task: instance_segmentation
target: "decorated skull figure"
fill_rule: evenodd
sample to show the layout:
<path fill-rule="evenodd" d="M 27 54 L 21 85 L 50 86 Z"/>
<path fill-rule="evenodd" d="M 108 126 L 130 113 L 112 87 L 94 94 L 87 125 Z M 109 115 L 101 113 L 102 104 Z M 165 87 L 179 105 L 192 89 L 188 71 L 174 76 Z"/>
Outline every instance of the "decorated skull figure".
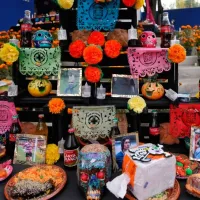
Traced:
<path fill-rule="evenodd" d="M 155 33 L 150 31 L 144 31 L 141 35 L 140 37 L 140 41 L 142 45 L 142 47 L 153 48 L 155 48 L 157 43 L 157 41 Z"/>
<path fill-rule="evenodd" d="M 34 47 L 37 48 L 51 48 L 52 46 L 53 38 L 52 36 L 48 31 L 44 30 L 38 30 L 40 31 L 35 32 L 33 36 Z"/>
<path fill-rule="evenodd" d="M 84 147 L 83 147 L 79 154 L 79 160 L 77 168 L 78 183 L 80 188 L 84 191 L 87 200 L 99 200 L 104 190 L 104 187 L 111 177 L 111 160 L 110 151 L 105 146 L 98 144 L 91 144 Z"/>

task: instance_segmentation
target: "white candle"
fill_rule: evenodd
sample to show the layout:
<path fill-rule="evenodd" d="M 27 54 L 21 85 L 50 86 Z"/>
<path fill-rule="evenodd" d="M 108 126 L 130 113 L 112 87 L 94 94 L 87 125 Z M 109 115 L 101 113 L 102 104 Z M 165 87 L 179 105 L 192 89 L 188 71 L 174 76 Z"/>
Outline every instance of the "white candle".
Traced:
<path fill-rule="evenodd" d="M 91 85 L 90 87 L 87 83 L 87 81 L 83 87 L 82 85 L 82 97 L 90 97 L 91 95 Z"/>
<path fill-rule="evenodd" d="M 97 99 L 105 99 L 106 95 L 106 87 L 105 89 L 102 85 L 102 83 L 98 89 L 97 87 Z"/>
<path fill-rule="evenodd" d="M 18 38 L 17 40 L 15 36 L 13 36 L 13 38 L 9 40 L 9 43 L 11 43 L 17 46 L 18 46 L 19 42 Z"/>

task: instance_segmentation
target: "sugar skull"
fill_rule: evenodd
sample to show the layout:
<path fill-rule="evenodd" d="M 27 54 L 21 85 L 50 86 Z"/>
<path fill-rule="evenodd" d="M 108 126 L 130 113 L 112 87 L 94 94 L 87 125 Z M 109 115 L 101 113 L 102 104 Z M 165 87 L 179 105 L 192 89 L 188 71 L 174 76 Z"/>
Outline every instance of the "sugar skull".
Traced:
<path fill-rule="evenodd" d="M 140 41 L 142 45 L 142 47 L 153 48 L 155 48 L 157 43 L 157 41 L 155 33 L 150 31 L 144 31 L 141 35 L 140 37 Z"/>
<path fill-rule="evenodd" d="M 48 31 L 44 30 L 40 30 L 36 32 L 35 32 L 32 39 L 33 39 L 35 49 L 36 48 L 51 48 L 52 46 L 53 39 L 51 34 Z"/>
<path fill-rule="evenodd" d="M 79 160 L 77 168 L 78 183 L 80 188 L 84 191 L 87 200 L 98 200 L 102 197 L 101 196 L 104 191 L 104 187 L 111 177 L 111 160 L 110 151 L 105 146 L 98 144 L 91 144 L 84 147 L 83 147 L 79 154 Z"/>

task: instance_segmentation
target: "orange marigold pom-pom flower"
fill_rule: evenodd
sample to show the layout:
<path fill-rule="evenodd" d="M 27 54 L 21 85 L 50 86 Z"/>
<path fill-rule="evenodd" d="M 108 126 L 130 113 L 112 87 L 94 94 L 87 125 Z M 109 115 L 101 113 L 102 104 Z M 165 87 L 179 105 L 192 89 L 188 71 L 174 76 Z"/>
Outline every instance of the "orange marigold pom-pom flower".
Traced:
<path fill-rule="evenodd" d="M 60 114 L 63 110 L 65 108 L 65 104 L 63 100 L 60 98 L 53 98 L 49 101 L 48 105 L 49 109 L 49 113 L 50 112 L 53 114 Z"/>
<path fill-rule="evenodd" d="M 77 40 L 73 42 L 72 42 L 69 47 L 69 51 L 70 55 L 74 58 L 81 58 L 83 54 L 83 50 L 84 50 L 86 46 L 82 40 Z"/>
<path fill-rule="evenodd" d="M 122 0 L 125 6 L 128 7 L 133 7 L 136 2 L 136 0 Z"/>
<path fill-rule="evenodd" d="M 98 31 L 93 31 L 88 38 L 88 44 L 93 44 L 101 46 L 103 46 L 105 42 L 105 39 L 104 34 Z"/>
<path fill-rule="evenodd" d="M 116 40 L 110 40 L 105 43 L 105 47 L 104 50 L 106 55 L 111 58 L 115 58 L 119 56 L 121 48 L 122 48 L 121 44 Z"/>
<path fill-rule="evenodd" d="M 171 62 L 176 63 L 178 63 L 183 62 L 186 58 L 186 51 L 184 47 L 182 45 L 178 44 L 175 44 L 169 48 L 168 51 L 168 58 Z"/>
<path fill-rule="evenodd" d="M 91 66 L 88 66 L 85 70 L 85 76 L 86 80 L 92 83 L 96 83 L 99 82 L 102 76 L 102 72 L 100 68 Z"/>
<path fill-rule="evenodd" d="M 86 63 L 91 64 L 89 65 L 94 65 L 99 63 L 102 60 L 103 56 L 102 49 L 99 47 L 95 45 L 90 45 L 86 47 L 83 52 L 83 57 Z"/>

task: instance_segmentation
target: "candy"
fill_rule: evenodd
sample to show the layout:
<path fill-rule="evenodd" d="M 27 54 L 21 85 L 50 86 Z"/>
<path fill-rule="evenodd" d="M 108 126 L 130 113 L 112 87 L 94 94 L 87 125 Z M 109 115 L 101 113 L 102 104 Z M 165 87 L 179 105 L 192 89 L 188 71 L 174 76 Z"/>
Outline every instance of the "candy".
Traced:
<path fill-rule="evenodd" d="M 180 162 L 176 162 L 176 165 L 182 167 L 183 167 L 183 164 Z"/>
<path fill-rule="evenodd" d="M 186 174 L 188 175 L 192 175 L 193 172 L 192 171 L 189 167 L 187 170 L 186 168 Z"/>

